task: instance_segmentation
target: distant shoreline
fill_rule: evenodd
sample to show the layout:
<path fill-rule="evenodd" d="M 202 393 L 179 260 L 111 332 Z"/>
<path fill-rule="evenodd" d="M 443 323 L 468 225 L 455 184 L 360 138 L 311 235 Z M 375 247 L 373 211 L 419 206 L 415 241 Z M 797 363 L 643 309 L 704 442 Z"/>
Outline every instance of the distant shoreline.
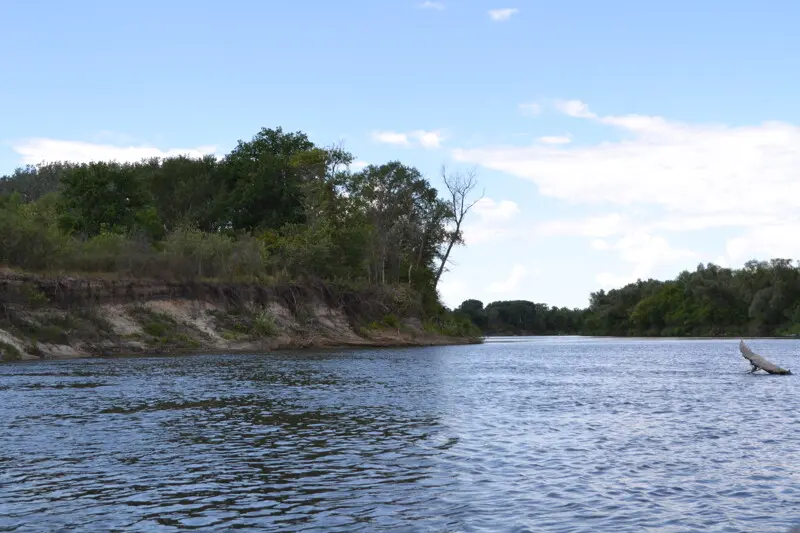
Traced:
<path fill-rule="evenodd" d="M 630 336 L 608 335 L 562 334 L 552 334 L 548 335 L 540 334 L 506 334 L 502 335 L 484 335 L 483 339 L 522 338 L 566 338 L 573 337 L 591 339 L 608 339 L 641 340 L 728 340 L 751 339 L 778 340 L 800 340 L 800 335 L 782 336 L 697 336 Z"/>

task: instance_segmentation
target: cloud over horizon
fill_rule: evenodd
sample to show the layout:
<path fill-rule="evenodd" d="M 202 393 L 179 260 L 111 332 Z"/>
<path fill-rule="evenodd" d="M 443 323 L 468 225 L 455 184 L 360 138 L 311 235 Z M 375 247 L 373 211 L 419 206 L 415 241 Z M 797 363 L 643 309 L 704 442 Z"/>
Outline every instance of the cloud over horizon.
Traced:
<path fill-rule="evenodd" d="M 473 206 L 473 211 L 467 219 L 463 228 L 464 238 L 467 245 L 478 245 L 487 242 L 493 242 L 515 236 L 517 232 L 512 223 L 516 216 L 521 212 L 516 202 L 508 200 L 496 201 L 490 198 L 482 198 Z"/>
<path fill-rule="evenodd" d="M 103 161 L 136 162 L 150 158 L 162 158 L 183 155 L 196 158 L 208 155 L 217 155 L 217 147 L 212 145 L 189 148 L 177 148 L 161 149 L 151 145 L 122 145 L 51 139 L 47 138 L 32 138 L 11 143 L 11 149 L 20 156 L 21 163 L 35 165 L 41 163 L 64 161 L 83 163 L 95 161 Z"/>
<path fill-rule="evenodd" d="M 492 282 L 485 288 L 485 293 L 498 295 L 507 294 L 511 294 L 514 290 L 518 289 L 522 281 L 528 277 L 531 273 L 525 266 L 519 263 L 515 263 L 512 267 L 510 272 L 506 278 Z"/>
<path fill-rule="evenodd" d="M 444 139 L 443 135 L 438 131 L 422 130 L 416 130 L 406 133 L 402 132 L 388 131 L 374 131 L 372 134 L 373 141 L 380 144 L 385 144 L 406 147 L 417 146 L 428 149 L 438 148 Z"/>
<path fill-rule="evenodd" d="M 632 269 L 624 274 L 600 274 L 604 285 L 645 277 L 667 264 L 679 264 L 703 258 L 703 253 L 671 245 L 664 234 L 729 228 L 742 233 L 728 240 L 721 260 L 737 265 L 753 256 L 800 255 L 800 246 L 790 245 L 787 236 L 800 232 L 800 186 L 800 126 L 773 120 L 754 125 L 690 124 L 658 116 L 597 114 L 580 100 L 557 100 L 552 106 L 564 116 L 606 127 L 620 135 L 619 140 L 575 144 L 581 139 L 563 135 L 540 136 L 532 144 L 483 146 L 452 150 L 455 161 L 474 164 L 534 182 L 541 195 L 600 212 L 582 219 L 545 221 L 537 227 L 538 234 L 584 236 L 594 249 L 614 253 Z"/>

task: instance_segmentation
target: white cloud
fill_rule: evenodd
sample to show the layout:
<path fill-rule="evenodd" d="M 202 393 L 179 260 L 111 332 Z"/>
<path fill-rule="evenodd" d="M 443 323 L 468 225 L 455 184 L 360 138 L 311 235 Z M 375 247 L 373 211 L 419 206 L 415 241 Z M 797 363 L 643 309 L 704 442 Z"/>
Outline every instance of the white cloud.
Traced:
<path fill-rule="evenodd" d="M 511 200 L 496 201 L 489 198 L 483 198 L 475 204 L 470 217 L 464 227 L 464 239 L 467 245 L 473 245 L 488 242 L 496 242 L 502 239 L 510 238 L 518 233 L 518 229 L 509 224 L 520 212 L 518 205 Z"/>
<path fill-rule="evenodd" d="M 730 264 L 727 257 L 723 256 L 720 256 L 715 259 L 712 263 L 723 268 L 730 268 Z"/>
<path fill-rule="evenodd" d="M 474 224 L 464 225 L 463 232 L 463 237 L 467 246 L 479 245 L 486 243 L 495 243 L 515 237 L 519 235 L 519 231 L 515 228 L 507 226 L 486 226 Z"/>
<path fill-rule="evenodd" d="M 695 253 L 690 250 L 672 247 L 663 237 L 656 236 L 641 232 L 631 232 L 624 236 L 611 247 L 620 251 L 620 256 L 623 261 L 636 265 L 634 272 L 637 277 L 646 277 L 652 275 L 656 266 L 672 263 L 685 259 L 697 257 Z"/>
<path fill-rule="evenodd" d="M 43 138 L 35 138 L 12 143 L 12 149 L 21 156 L 22 164 L 36 164 L 44 162 L 64 161 L 79 162 L 104 161 L 135 162 L 150 158 L 161 158 L 182 155 L 197 157 L 216 153 L 216 146 L 200 146 L 193 148 L 174 148 L 164 150 L 153 146 L 143 145 L 133 145 L 123 146 L 111 144 L 102 144 L 78 141 L 72 141 Z"/>
<path fill-rule="evenodd" d="M 632 282 L 636 282 L 636 278 L 629 275 L 619 275 L 608 272 L 603 272 L 596 275 L 595 279 L 600 289 L 608 290 L 620 288 Z"/>
<path fill-rule="evenodd" d="M 501 221 L 505 221 L 510 219 L 519 213 L 519 206 L 514 202 L 509 200 L 505 200 L 497 202 L 489 198 L 483 198 L 475 204 L 473 208 L 475 212 L 484 222 Z"/>
<path fill-rule="evenodd" d="M 700 255 L 688 249 L 673 247 L 664 237 L 650 233 L 660 225 L 643 223 L 620 213 L 609 213 L 577 220 L 553 220 L 541 224 L 535 229 L 539 235 L 555 237 L 562 236 L 579 236 L 589 238 L 589 247 L 593 250 L 604 252 L 614 252 L 622 262 L 631 266 L 631 270 L 622 275 L 605 272 L 597 275 L 596 279 L 602 288 L 615 288 L 640 279 L 645 279 L 664 273 L 663 267 L 685 266 L 686 260 L 699 261 Z M 667 275 L 672 278 L 673 272 L 669 271 Z"/>
<path fill-rule="evenodd" d="M 456 279 L 450 279 L 446 274 L 440 282 L 438 286 L 438 291 L 443 302 L 450 307 L 454 308 L 458 306 L 464 301 L 470 297 L 468 285 L 463 281 Z"/>
<path fill-rule="evenodd" d="M 693 231 L 715 228 L 760 226 L 778 224 L 781 220 L 786 221 L 786 215 L 770 214 L 743 216 L 732 213 L 724 213 L 716 215 L 703 215 L 669 214 L 662 216 L 647 225 L 648 229 L 658 231 L 662 230 L 674 232 Z"/>
<path fill-rule="evenodd" d="M 567 146 L 534 144 L 525 146 L 493 146 L 454 150 L 453 155 L 457 161 L 474 163 L 533 181 L 538 187 L 541 194 L 576 204 L 657 209 L 674 218 L 690 218 L 699 229 L 707 224 L 728 225 L 743 219 L 761 220 L 777 213 L 791 213 L 800 209 L 800 128 L 791 124 L 772 122 L 749 126 L 691 125 L 655 117 L 632 115 L 599 117 L 580 101 L 567 101 L 556 104 L 560 110 L 570 116 L 608 125 L 623 134 L 623 139 L 582 146 Z"/>
<path fill-rule="evenodd" d="M 589 111 L 588 106 L 584 103 L 578 100 L 557 100 L 555 104 L 556 109 L 562 113 L 572 117 L 581 118 L 596 118 L 595 114 Z"/>
<path fill-rule="evenodd" d="M 517 263 L 514 264 L 510 273 L 505 280 L 492 282 L 485 290 L 486 293 L 495 294 L 503 294 L 510 293 L 518 289 L 521 282 L 531 273 L 521 264 Z"/>
<path fill-rule="evenodd" d="M 398 146 L 411 146 L 415 144 L 427 149 L 439 148 L 444 138 L 440 131 L 416 130 L 407 133 L 390 131 L 377 131 L 373 132 L 372 137 L 374 141 L 383 144 L 388 144 Z"/>
<path fill-rule="evenodd" d="M 735 266 L 740 266 L 745 262 L 751 259 L 767 260 L 773 258 L 800 259 L 800 222 L 795 220 L 787 223 L 766 225 L 752 228 L 740 235 L 727 241 L 725 249 L 725 260 Z"/>
<path fill-rule="evenodd" d="M 423 9 L 445 10 L 445 4 L 441 2 L 432 1 L 428 0 L 424 2 L 418 6 Z"/>
<path fill-rule="evenodd" d="M 518 108 L 523 114 L 535 116 L 541 114 L 542 110 L 542 106 L 537 103 L 522 103 L 524 104 L 519 104 Z"/>
<path fill-rule="evenodd" d="M 350 169 L 357 172 L 358 171 L 363 169 L 369 165 L 369 163 L 365 161 L 361 160 L 354 160 L 350 165 Z"/>
<path fill-rule="evenodd" d="M 602 238 L 609 237 L 621 233 L 629 222 L 626 217 L 618 213 L 610 213 L 602 215 L 589 217 L 581 220 L 554 220 L 542 223 L 536 229 L 540 235 L 549 236 L 574 235 Z"/>
<path fill-rule="evenodd" d="M 507 21 L 513 15 L 520 11 L 516 8 L 505 8 L 501 9 L 488 10 L 489 17 L 494 21 L 497 22 Z"/>
<path fill-rule="evenodd" d="M 591 246 L 597 249 L 614 250 L 618 252 L 621 260 L 633 266 L 629 273 L 621 275 L 605 272 L 598 274 L 596 279 L 603 289 L 616 288 L 640 279 L 648 279 L 657 274 L 659 268 L 676 265 L 684 266 L 688 260 L 694 260 L 699 256 L 691 250 L 672 247 L 663 237 L 651 235 L 638 230 L 628 233 L 611 245 L 603 241 L 593 241 Z"/>
<path fill-rule="evenodd" d="M 390 131 L 377 131 L 372 134 L 373 140 L 378 143 L 403 146 L 411 145 L 407 134 Z"/>
<path fill-rule="evenodd" d="M 418 130 L 411 133 L 410 136 L 418 141 L 421 146 L 425 148 L 438 148 L 443 140 L 442 136 L 439 132 L 433 131 Z"/>
<path fill-rule="evenodd" d="M 602 288 L 606 289 L 619 287 L 634 281 L 655 276 L 666 266 L 673 266 L 689 259 L 698 259 L 699 255 L 689 249 L 672 247 L 664 237 L 650 233 L 656 226 L 641 223 L 619 213 L 610 213 L 605 215 L 593 216 L 578 220 L 554 220 L 540 224 L 537 228 L 537 234 L 547 236 L 580 236 L 590 238 L 589 247 L 593 250 L 605 252 L 614 252 L 622 262 L 631 265 L 631 270 L 623 275 L 606 272 L 598 274 L 596 279 Z"/>
<path fill-rule="evenodd" d="M 568 144 L 572 142 L 571 136 L 567 135 L 561 136 L 543 136 L 538 138 L 537 141 L 540 143 L 554 145 Z"/>

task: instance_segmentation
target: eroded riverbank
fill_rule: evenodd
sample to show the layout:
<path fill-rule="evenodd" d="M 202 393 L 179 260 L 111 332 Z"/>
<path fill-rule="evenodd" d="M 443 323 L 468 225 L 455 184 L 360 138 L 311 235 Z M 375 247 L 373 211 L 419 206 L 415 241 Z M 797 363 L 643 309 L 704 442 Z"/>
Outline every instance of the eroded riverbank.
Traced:
<path fill-rule="evenodd" d="M 4 271 L 0 277 L 0 351 L 5 361 L 133 354 L 256 352 L 298 348 L 429 346 L 474 343 L 481 340 L 448 333 L 441 323 L 420 320 L 422 314 L 413 294 L 397 288 L 375 287 L 358 290 L 344 290 L 321 284 L 266 286 L 246 284 L 192 282 L 186 283 L 134 280 L 112 280 L 71 277 L 45 277 Z"/>

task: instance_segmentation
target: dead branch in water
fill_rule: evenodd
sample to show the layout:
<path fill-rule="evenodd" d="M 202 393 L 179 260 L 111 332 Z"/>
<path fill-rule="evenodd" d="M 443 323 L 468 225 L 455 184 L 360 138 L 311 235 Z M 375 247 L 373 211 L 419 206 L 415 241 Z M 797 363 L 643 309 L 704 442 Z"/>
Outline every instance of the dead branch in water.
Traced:
<path fill-rule="evenodd" d="M 740 339 L 739 349 L 743 357 L 749 361 L 752 367 L 750 373 L 754 373 L 760 369 L 770 374 L 787 375 L 792 375 L 791 371 L 780 367 L 765 359 L 761 356 L 756 354 Z"/>

